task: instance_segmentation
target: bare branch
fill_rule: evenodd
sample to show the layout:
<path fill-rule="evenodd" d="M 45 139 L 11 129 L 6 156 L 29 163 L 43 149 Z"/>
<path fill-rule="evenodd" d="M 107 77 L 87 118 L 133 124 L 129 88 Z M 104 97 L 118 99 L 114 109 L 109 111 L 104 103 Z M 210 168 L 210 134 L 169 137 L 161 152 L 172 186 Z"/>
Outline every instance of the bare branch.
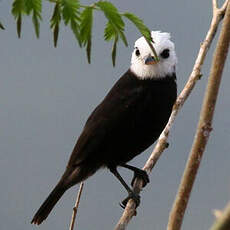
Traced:
<path fill-rule="evenodd" d="M 215 209 L 212 211 L 214 216 L 215 216 L 216 219 L 219 219 L 223 214 L 223 212 L 224 211 Z"/>
<path fill-rule="evenodd" d="M 224 12 L 225 12 L 228 4 L 229 0 L 225 0 L 225 1 L 221 8 L 219 9 Z"/>
<path fill-rule="evenodd" d="M 213 12 L 216 12 L 214 11 L 218 8 L 217 4 L 217 0 L 212 0 Z"/>
<path fill-rule="evenodd" d="M 220 35 L 215 52 L 213 58 L 210 74 L 207 86 L 205 93 L 203 104 L 197 129 L 193 144 L 180 185 L 170 214 L 169 219 L 167 230 L 180 230 L 182 223 L 185 211 L 188 203 L 192 188 L 197 174 L 204 151 L 209 138 L 210 133 L 212 130 L 212 122 L 220 84 L 223 70 L 227 55 L 230 42 L 230 2 L 229 3 L 225 15 Z"/>
<path fill-rule="evenodd" d="M 78 193 L 76 200 L 75 207 L 74 205 L 72 216 L 70 225 L 69 230 L 73 230 L 76 218 L 77 212 L 79 205 L 82 192 L 84 184 L 84 182 L 81 182 Z"/>
<path fill-rule="evenodd" d="M 217 219 L 213 226 L 212 226 L 210 230 L 229 230 L 230 228 L 230 202 L 221 214 Z"/>
<path fill-rule="evenodd" d="M 167 142 L 168 136 L 177 114 L 190 94 L 194 87 L 197 81 L 201 76 L 201 69 L 208 50 L 212 42 L 217 30 L 219 24 L 222 19 L 223 18 L 219 15 L 223 13 L 219 12 L 213 14 L 213 16 L 210 27 L 207 33 L 206 37 L 201 45 L 199 52 L 192 71 L 188 80 L 184 88 L 178 97 L 174 105 L 171 115 L 167 124 L 165 128 L 161 134 L 155 147 L 152 153 L 146 163 L 143 169 L 150 173 L 159 158 L 164 150 L 167 146 Z M 135 207 L 136 208 L 134 200 L 129 200 L 128 204 L 127 204 L 122 216 L 116 226 L 114 230 L 124 230 L 129 222 L 136 213 Z M 142 186 L 142 181 L 137 179 L 134 184 L 134 188 L 133 188 L 135 192 L 140 193 Z"/>

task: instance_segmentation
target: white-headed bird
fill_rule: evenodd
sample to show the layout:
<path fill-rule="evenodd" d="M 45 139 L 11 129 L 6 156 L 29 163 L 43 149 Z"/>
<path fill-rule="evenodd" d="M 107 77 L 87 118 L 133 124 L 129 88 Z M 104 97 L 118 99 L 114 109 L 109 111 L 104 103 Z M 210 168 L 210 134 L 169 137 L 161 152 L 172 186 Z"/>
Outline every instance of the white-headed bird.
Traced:
<path fill-rule="evenodd" d="M 131 65 L 127 72 L 118 80 L 100 104 L 95 109 L 89 117 L 77 142 L 71 155 L 65 171 L 59 182 L 39 209 L 30 223 L 39 224 L 45 220 L 55 205 L 67 189 L 85 180 L 99 169 L 106 166 L 119 180 L 128 192 L 128 197 L 121 203 L 125 206 L 129 198 L 133 198 L 137 205 L 139 204 L 139 197 L 126 183 L 117 171 L 117 167 L 121 166 L 129 169 L 134 172 L 134 178 L 141 177 L 144 185 L 150 181 L 146 172 L 126 163 L 141 153 L 156 141 L 167 123 L 177 96 L 176 73 L 176 65 L 177 59 L 174 44 L 170 39 L 170 34 L 158 31 L 151 31 L 152 43 L 158 56 L 158 60 L 156 60 L 153 53 L 144 37 L 139 38 L 135 43 L 134 49 L 131 60 Z"/>

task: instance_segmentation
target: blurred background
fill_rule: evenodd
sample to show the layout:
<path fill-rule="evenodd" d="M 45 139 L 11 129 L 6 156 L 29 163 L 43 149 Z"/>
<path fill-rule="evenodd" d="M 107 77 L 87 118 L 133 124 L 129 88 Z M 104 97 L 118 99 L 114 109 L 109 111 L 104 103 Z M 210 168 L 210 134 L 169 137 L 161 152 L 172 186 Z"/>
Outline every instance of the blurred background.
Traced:
<path fill-rule="evenodd" d="M 52 35 L 48 23 L 53 9 L 48 2 L 43 1 L 43 20 L 41 27 L 40 39 L 36 39 L 30 18 L 23 19 L 22 38 L 17 39 L 15 22 L 11 13 L 11 1 L 0 0 L 0 20 L 5 27 L 5 31 L 0 30 L 0 153 L 0 179 L 1 183 L 0 208 L 0 230 L 17 229 L 38 229 L 30 224 L 31 218 L 54 186 L 63 172 L 70 154 L 88 116 L 122 74 L 129 68 L 131 54 L 135 40 L 141 36 L 131 23 L 127 22 L 126 33 L 130 45 L 127 49 L 121 42 L 118 47 L 116 68 L 112 67 L 110 52 L 112 44 L 103 41 L 103 31 L 106 21 L 101 12 L 95 12 L 92 47 L 92 65 L 87 63 L 85 52 L 79 48 L 70 29 L 62 26 L 57 48 L 53 47 Z M 170 135 L 169 141 L 170 145 L 161 157 L 150 176 L 151 183 L 142 192 L 141 204 L 137 211 L 137 215 L 131 222 L 128 229 L 161 230 L 166 228 L 169 215 L 193 140 L 210 67 L 213 49 L 216 43 L 217 36 L 205 61 L 202 72 L 203 76 L 196 86 L 177 118 Z M 213 124 L 213 128 L 185 216 L 182 228 L 187 230 L 200 229 L 209 229 L 214 220 L 212 209 L 222 209 L 230 199 L 229 155 L 230 143 L 230 99 L 230 64 L 228 59 L 225 68 Z M 178 1 L 111 1 L 122 11 L 133 12 L 141 18 L 150 29 L 170 32 L 176 47 L 178 58 L 177 74 L 178 92 L 180 92 L 186 82 L 191 71 L 199 48 L 208 30 L 212 15 L 211 1 Z M 77 218 L 77 229 L 113 229 L 123 211 L 118 204 L 126 196 L 126 192 L 108 170 L 101 170 L 86 181 Z M 39 228 L 40 230 L 53 229 L 68 229 L 78 187 L 76 186 L 66 193 L 45 222 Z M 141 168 L 152 151 L 153 146 L 129 163 Z M 119 171 L 130 182 L 133 174 L 124 169 Z M 81 1 L 85 4 L 92 3 L 92 1 Z"/>

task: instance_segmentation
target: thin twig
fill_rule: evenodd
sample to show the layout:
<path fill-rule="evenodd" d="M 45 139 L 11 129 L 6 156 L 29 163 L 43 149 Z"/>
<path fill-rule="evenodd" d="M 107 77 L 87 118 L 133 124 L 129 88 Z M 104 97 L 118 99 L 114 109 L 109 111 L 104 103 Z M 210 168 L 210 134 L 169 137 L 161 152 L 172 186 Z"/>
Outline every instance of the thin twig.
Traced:
<path fill-rule="evenodd" d="M 230 42 L 230 3 L 229 1 L 225 15 L 222 27 L 215 52 L 213 58 L 210 74 L 206 90 L 202 107 L 199 121 L 198 126 L 194 140 L 184 172 L 178 191 L 177 195 L 174 202 L 173 207 L 170 213 L 168 225 L 167 230 L 180 230 L 183 220 L 184 215 L 190 196 L 195 179 L 198 171 L 203 154 L 209 138 L 210 133 L 212 130 L 212 122 L 216 104 L 219 88 L 226 59 Z"/>
<path fill-rule="evenodd" d="M 220 218 L 222 216 L 223 212 L 222 210 L 221 210 L 216 209 L 212 210 L 212 212 L 216 219 Z"/>
<path fill-rule="evenodd" d="M 228 0 L 227 1 L 226 0 L 220 9 L 220 11 L 225 12 L 228 4 Z"/>
<path fill-rule="evenodd" d="M 213 12 L 218 9 L 217 2 L 217 0 L 212 0 Z"/>
<path fill-rule="evenodd" d="M 217 30 L 219 24 L 222 19 L 224 12 L 221 7 L 221 10 L 214 12 L 210 27 L 207 33 L 206 37 L 201 45 L 199 52 L 192 71 L 188 80 L 184 88 L 178 97 L 174 105 L 171 115 L 167 124 L 160 136 L 156 145 L 152 153 L 146 163 L 143 169 L 150 173 L 164 150 L 168 146 L 167 141 L 169 133 L 177 115 L 177 114 L 190 94 L 194 87 L 197 81 L 201 76 L 201 69 L 206 56 L 208 50 L 212 42 Z M 136 206 L 134 201 L 130 199 L 126 206 L 126 207 L 119 221 L 113 230 L 124 230 L 132 218 L 136 213 Z M 137 179 L 134 184 L 134 188 L 133 188 L 135 192 L 140 193 L 142 186 L 142 180 Z"/>
<path fill-rule="evenodd" d="M 218 218 L 217 219 L 215 223 L 213 225 L 210 230 L 229 230 L 230 228 L 230 203 L 229 203 Z"/>
<path fill-rule="evenodd" d="M 75 206 L 74 205 L 72 216 L 70 225 L 69 230 L 73 230 L 75 222 L 78 209 L 79 205 L 82 192 L 84 184 L 84 182 L 81 182 L 77 196 Z"/>

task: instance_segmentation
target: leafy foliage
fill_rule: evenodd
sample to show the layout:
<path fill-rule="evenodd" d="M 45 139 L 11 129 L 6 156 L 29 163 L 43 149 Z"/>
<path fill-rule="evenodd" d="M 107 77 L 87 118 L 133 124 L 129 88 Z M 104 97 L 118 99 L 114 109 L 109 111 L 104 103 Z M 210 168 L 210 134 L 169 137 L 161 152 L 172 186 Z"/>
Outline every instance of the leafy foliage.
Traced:
<path fill-rule="evenodd" d="M 128 19 L 135 25 L 142 35 L 148 39 L 150 41 L 152 40 L 150 30 L 144 25 L 143 21 L 133 14 L 128 12 L 124 13 L 123 16 L 124 16 Z"/>
<path fill-rule="evenodd" d="M 128 46 L 127 40 L 124 34 L 124 27 L 125 25 L 120 14 L 119 13 L 116 7 L 111 3 L 107 1 L 99 1 L 96 5 L 103 11 L 105 15 L 108 20 L 107 26 L 106 26 L 104 35 L 106 40 L 109 40 L 116 35 L 116 36 L 120 36 L 126 46 Z"/>
<path fill-rule="evenodd" d="M 104 14 L 108 21 L 104 30 L 104 39 L 107 41 L 113 41 L 112 50 L 111 54 L 113 66 L 115 66 L 116 55 L 117 51 L 117 42 L 121 39 L 126 47 L 128 44 L 124 31 L 125 31 L 125 24 L 122 18 L 125 18 L 132 22 L 135 26 L 150 44 L 151 36 L 149 29 L 144 24 L 142 20 L 130 12 L 120 13 L 112 3 L 108 1 L 100 1 L 88 6 L 84 6 L 80 4 L 79 0 L 48 0 L 53 4 L 55 4 L 52 16 L 50 20 L 50 25 L 53 35 L 54 46 L 56 47 L 57 45 L 59 35 L 60 23 L 63 21 L 65 25 L 70 27 L 80 47 L 83 46 L 86 50 L 88 62 L 90 63 L 91 59 L 92 34 L 93 18 L 93 10 L 101 11 Z M 14 0 L 12 6 L 12 13 L 16 19 L 18 37 L 22 36 L 21 35 L 22 16 L 25 15 L 32 16 L 32 20 L 34 27 L 36 36 L 39 37 L 41 16 L 42 8 L 42 0 Z M 0 28 L 4 30 L 4 28 L 0 21 Z"/>
<path fill-rule="evenodd" d="M 38 22 L 42 19 L 41 14 L 42 8 L 42 4 L 41 0 L 27 0 L 25 1 L 26 5 L 25 3 L 26 8 L 26 12 L 28 15 L 32 13 L 32 20 L 34 25 L 36 36 L 39 37 L 40 29 L 40 22 Z"/>
<path fill-rule="evenodd" d="M 25 1 L 23 0 L 14 0 L 12 7 L 12 14 L 14 15 L 17 25 L 17 32 L 19 39 L 21 35 L 21 28 L 22 18 L 22 14 L 25 13 Z"/>
<path fill-rule="evenodd" d="M 91 60 L 91 41 L 92 33 L 93 15 L 93 8 L 91 7 L 86 7 L 82 13 L 81 16 L 80 32 L 81 36 L 81 41 L 83 46 L 86 46 L 87 56 L 89 64 Z"/>
<path fill-rule="evenodd" d="M 34 25 L 36 36 L 39 37 L 39 31 L 41 16 L 42 5 L 41 4 L 41 0 L 14 0 L 12 7 L 12 13 L 14 16 L 16 20 L 17 24 L 17 32 L 19 39 L 21 35 L 21 33 L 22 15 L 25 14 L 29 15 L 32 14 L 32 20 Z"/>
<path fill-rule="evenodd" d="M 97 5 L 104 13 L 108 21 L 105 28 L 104 33 L 104 37 L 106 41 L 109 41 L 113 39 L 112 56 L 112 60 L 113 66 L 115 66 L 116 54 L 117 44 L 119 37 L 121 38 L 125 45 L 126 46 L 128 46 L 127 40 L 124 33 L 124 29 L 125 25 L 122 19 L 121 15 L 113 4 L 109 2 L 105 1 L 101 1 L 97 3 Z"/>
<path fill-rule="evenodd" d="M 79 10 L 80 6 L 79 5 L 79 1 L 75 0 L 63 0 L 61 1 L 62 9 L 62 14 L 65 25 L 72 21 L 80 21 L 80 16 L 79 18 L 80 13 Z"/>
<path fill-rule="evenodd" d="M 81 46 L 81 40 L 79 32 L 80 14 L 80 5 L 78 0 L 61 0 L 62 11 L 62 15 L 65 25 L 71 24 L 70 25 L 70 26 L 80 46 Z"/>
<path fill-rule="evenodd" d="M 54 10 L 52 17 L 50 21 L 51 23 L 50 27 L 51 27 L 52 30 L 53 28 L 53 38 L 55 48 L 57 46 L 57 42 L 59 33 L 59 26 L 61 19 L 61 6 L 59 2 L 58 1 L 55 5 Z"/>
<path fill-rule="evenodd" d="M 12 7 L 12 13 L 14 16 L 16 20 L 17 24 L 17 30 L 18 36 L 20 39 L 21 33 L 22 16 L 23 14 L 32 15 L 32 21 L 34 25 L 36 36 L 39 37 L 39 33 L 41 16 L 42 6 L 41 1 L 43 0 L 14 0 Z"/>

